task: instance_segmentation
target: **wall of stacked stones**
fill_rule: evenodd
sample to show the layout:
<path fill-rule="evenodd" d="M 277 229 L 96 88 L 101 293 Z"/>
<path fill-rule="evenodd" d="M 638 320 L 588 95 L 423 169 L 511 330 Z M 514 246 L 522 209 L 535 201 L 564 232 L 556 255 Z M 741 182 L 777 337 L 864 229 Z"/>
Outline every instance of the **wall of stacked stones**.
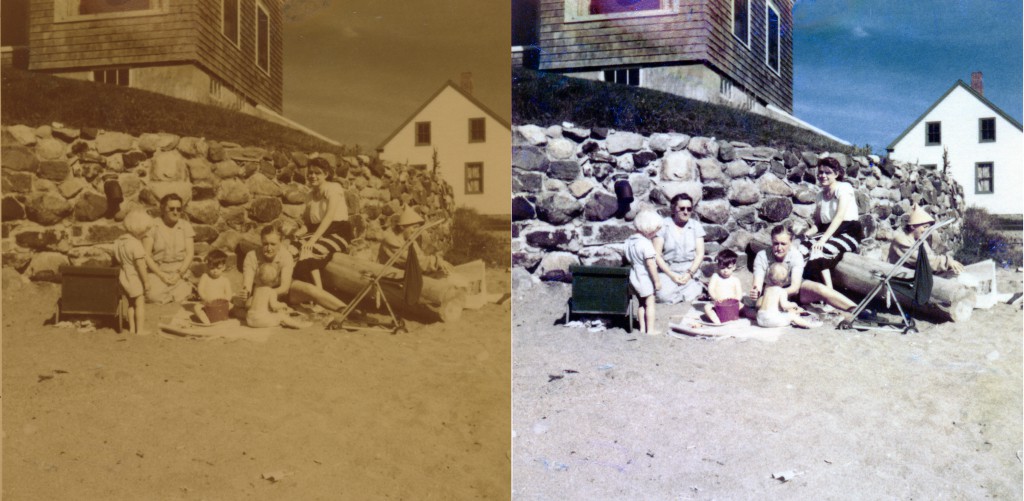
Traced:
<path fill-rule="evenodd" d="M 74 129 L 55 124 L 36 127 L 14 125 L 2 127 L 2 156 L 0 174 L 2 181 L 2 266 L 11 267 L 35 280 L 56 280 L 59 265 L 110 266 L 113 261 L 113 241 L 125 232 L 121 220 L 133 207 L 143 207 L 156 217 L 160 198 L 174 192 L 186 201 L 185 214 L 196 230 L 196 255 L 201 257 L 216 247 L 232 255 L 238 247 L 256 245 L 260 228 L 269 223 L 288 219 L 300 221 L 309 193 L 302 168 L 314 163 L 333 170 L 345 189 L 351 220 L 362 243 L 354 251 L 371 257 L 391 217 L 410 205 L 427 217 L 446 219 L 423 238 L 428 251 L 446 251 L 451 245 L 451 220 L 454 212 L 452 188 L 428 171 L 380 161 L 366 156 L 338 157 L 330 153 L 284 152 L 163 133 L 129 134 L 91 129 Z"/>
<path fill-rule="evenodd" d="M 937 217 L 956 217 L 958 221 L 934 242 L 940 252 L 956 246 L 964 204 L 962 187 L 941 173 L 914 165 L 884 161 L 876 156 L 850 156 L 840 153 L 786 150 L 678 133 L 657 133 L 649 136 L 600 128 L 585 129 L 565 124 L 547 127 L 524 125 L 514 127 L 512 160 L 513 184 L 513 264 L 547 280 L 568 280 L 568 267 L 575 264 L 609 266 L 625 265 L 622 242 L 635 231 L 631 221 L 639 210 L 650 207 L 663 215 L 669 215 L 668 201 L 678 193 L 687 193 L 697 202 L 696 215 L 707 231 L 705 273 L 711 273 L 714 254 L 727 247 L 740 254 L 740 265 L 746 264 L 745 250 L 768 245 L 770 228 L 784 222 L 799 232 L 809 227 L 818 191 L 813 169 L 820 157 L 833 156 L 846 168 L 848 182 L 856 188 L 856 200 L 866 234 L 861 253 L 881 258 L 882 245 L 905 223 L 914 202 L 926 207 Z M 634 201 L 620 206 L 615 183 L 625 180 L 629 183 Z"/>

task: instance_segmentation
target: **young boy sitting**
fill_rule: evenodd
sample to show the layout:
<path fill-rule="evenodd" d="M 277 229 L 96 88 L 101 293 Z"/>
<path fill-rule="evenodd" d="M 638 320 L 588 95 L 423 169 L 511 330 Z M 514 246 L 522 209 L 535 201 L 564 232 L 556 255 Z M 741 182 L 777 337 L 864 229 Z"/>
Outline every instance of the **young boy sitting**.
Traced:
<path fill-rule="evenodd" d="M 228 314 L 230 310 L 230 301 L 233 295 L 231 285 L 228 279 L 224 274 L 226 267 L 227 255 L 222 251 L 214 249 L 206 257 L 206 273 L 200 278 L 197 288 L 201 303 L 196 305 L 195 314 L 204 325 L 218 322 L 228 319 Z"/>
<path fill-rule="evenodd" d="M 796 304 L 788 301 L 785 288 L 789 273 L 788 267 L 781 263 L 774 263 L 768 268 L 765 280 L 765 290 L 757 302 L 758 310 L 756 318 L 757 324 L 763 327 L 782 327 L 792 325 L 805 328 L 815 328 L 823 325 L 820 320 L 802 317 L 803 309 Z"/>
<path fill-rule="evenodd" d="M 715 325 L 739 319 L 740 301 L 744 294 L 743 288 L 740 279 L 733 275 L 737 258 L 736 253 L 729 249 L 724 249 L 717 253 L 716 259 L 717 271 L 709 280 L 708 291 L 712 301 L 705 305 L 705 313 Z"/>

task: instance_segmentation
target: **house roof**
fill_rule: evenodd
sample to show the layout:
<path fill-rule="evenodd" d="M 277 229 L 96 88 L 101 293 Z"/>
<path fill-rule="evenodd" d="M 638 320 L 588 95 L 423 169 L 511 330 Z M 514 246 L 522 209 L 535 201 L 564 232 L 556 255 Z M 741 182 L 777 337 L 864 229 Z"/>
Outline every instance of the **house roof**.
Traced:
<path fill-rule="evenodd" d="M 963 88 L 999 115 L 1011 123 L 1017 128 L 1023 131 L 1022 125 L 994 104 L 961 80 L 958 80 L 920 116 L 913 122 L 891 143 L 886 147 L 887 151 L 893 151 L 896 144 L 900 141 L 940 103 L 959 86 Z"/>
<path fill-rule="evenodd" d="M 485 105 L 452 81 L 448 80 L 435 92 L 384 140 L 378 145 L 377 150 L 383 150 L 384 146 L 388 143 L 409 123 L 448 87 L 451 87 L 476 106 L 500 124 L 511 131 L 511 124 L 499 116 Z"/>

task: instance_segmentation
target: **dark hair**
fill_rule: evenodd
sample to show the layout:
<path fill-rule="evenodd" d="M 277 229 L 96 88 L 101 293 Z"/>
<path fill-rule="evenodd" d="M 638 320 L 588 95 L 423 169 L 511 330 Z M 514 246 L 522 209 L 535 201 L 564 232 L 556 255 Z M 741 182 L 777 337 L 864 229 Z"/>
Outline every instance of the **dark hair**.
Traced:
<path fill-rule="evenodd" d="M 184 206 L 184 202 L 183 198 L 179 195 L 175 193 L 170 193 L 162 197 L 160 201 L 160 205 L 161 209 L 165 208 L 169 202 L 175 200 L 179 202 Z"/>
<path fill-rule="evenodd" d="M 260 232 L 261 240 L 263 236 L 271 234 L 276 234 L 283 239 L 283 233 L 281 229 L 275 224 L 268 224 L 264 226 Z"/>
<path fill-rule="evenodd" d="M 312 159 L 308 165 L 306 169 L 307 177 L 308 179 L 308 172 L 313 169 L 317 169 L 324 173 L 325 181 L 333 181 L 335 172 L 325 160 L 321 161 L 311 161 L 314 160 L 319 160 L 317 159 Z"/>
<path fill-rule="evenodd" d="M 679 193 L 671 198 L 670 203 L 670 207 L 674 208 L 680 200 L 685 200 L 690 201 L 693 206 L 697 205 L 690 196 L 690 195 L 686 193 Z"/>
<path fill-rule="evenodd" d="M 227 259 L 227 255 L 222 251 L 218 249 L 214 249 L 208 253 L 205 259 L 208 268 L 214 268 L 225 265 Z"/>
<path fill-rule="evenodd" d="M 783 224 L 779 224 L 773 227 L 770 233 L 771 237 L 773 237 L 785 233 L 789 235 L 792 241 L 793 236 L 793 232 L 787 226 Z"/>
<path fill-rule="evenodd" d="M 737 259 L 737 254 L 733 251 L 729 249 L 721 249 L 716 256 L 716 262 L 719 268 L 723 268 L 731 266 L 735 264 Z"/>
<path fill-rule="evenodd" d="M 826 157 L 818 160 L 817 167 L 827 167 L 833 170 L 837 175 L 837 180 L 842 181 L 845 177 L 845 171 L 838 160 L 832 157 Z"/>

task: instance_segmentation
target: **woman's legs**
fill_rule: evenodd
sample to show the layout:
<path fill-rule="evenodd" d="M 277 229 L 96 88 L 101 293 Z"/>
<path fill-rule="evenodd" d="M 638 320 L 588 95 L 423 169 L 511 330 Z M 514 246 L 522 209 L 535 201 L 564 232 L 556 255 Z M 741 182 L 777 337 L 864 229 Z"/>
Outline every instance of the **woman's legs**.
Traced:
<path fill-rule="evenodd" d="M 293 280 L 289 292 L 289 303 L 294 304 L 299 304 L 305 302 L 312 301 L 329 310 L 338 311 L 344 308 L 347 304 L 322 288 L 310 283 L 298 280 Z"/>
<path fill-rule="evenodd" d="M 807 304 L 822 301 L 838 309 L 845 311 L 851 311 L 857 306 L 854 302 L 838 291 L 832 288 L 820 283 L 808 280 L 804 280 L 801 284 L 800 291 L 800 303 Z"/>

